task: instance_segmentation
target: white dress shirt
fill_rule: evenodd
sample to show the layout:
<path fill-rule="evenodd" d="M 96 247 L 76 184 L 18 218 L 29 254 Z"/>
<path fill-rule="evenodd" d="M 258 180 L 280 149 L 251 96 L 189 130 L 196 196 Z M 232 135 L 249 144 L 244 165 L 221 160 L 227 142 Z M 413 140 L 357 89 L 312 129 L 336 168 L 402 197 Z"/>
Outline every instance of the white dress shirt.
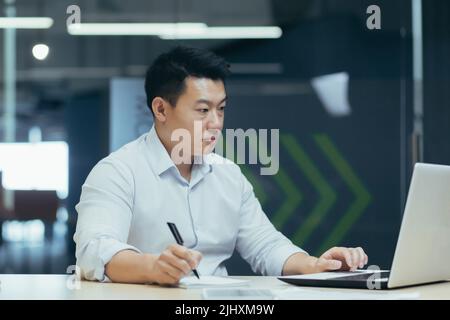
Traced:
<path fill-rule="evenodd" d="M 213 153 L 203 157 L 203 163 L 193 165 L 190 182 L 182 177 L 160 140 L 153 126 L 150 131 L 102 160 L 92 169 L 83 186 L 80 202 L 76 206 L 78 218 L 75 236 L 77 265 L 81 268 L 83 277 L 89 280 L 109 281 L 105 274 L 105 266 L 117 252 L 128 249 L 143 253 L 159 254 L 175 240 L 166 223 L 171 222 L 176 224 L 186 247 L 202 252 L 203 258 L 197 269 L 201 275 L 228 275 L 224 264 L 232 255 L 235 249 L 251 266 L 253 271 L 265 275 L 280 276 L 286 260 L 295 253 L 305 252 L 276 230 L 263 211 L 259 202 L 255 196 L 252 187 L 236 164 Z"/>

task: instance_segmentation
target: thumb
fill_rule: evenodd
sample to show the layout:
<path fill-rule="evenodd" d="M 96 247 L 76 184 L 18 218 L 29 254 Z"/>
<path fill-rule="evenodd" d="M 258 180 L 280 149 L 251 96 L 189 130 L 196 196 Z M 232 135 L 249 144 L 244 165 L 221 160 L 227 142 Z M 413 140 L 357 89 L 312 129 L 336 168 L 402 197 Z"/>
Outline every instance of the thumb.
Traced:
<path fill-rule="evenodd" d="M 339 270 L 342 266 L 342 262 L 338 260 L 329 259 L 319 259 L 323 261 L 320 261 L 319 263 L 319 267 L 321 270 L 321 272 L 332 270 Z"/>

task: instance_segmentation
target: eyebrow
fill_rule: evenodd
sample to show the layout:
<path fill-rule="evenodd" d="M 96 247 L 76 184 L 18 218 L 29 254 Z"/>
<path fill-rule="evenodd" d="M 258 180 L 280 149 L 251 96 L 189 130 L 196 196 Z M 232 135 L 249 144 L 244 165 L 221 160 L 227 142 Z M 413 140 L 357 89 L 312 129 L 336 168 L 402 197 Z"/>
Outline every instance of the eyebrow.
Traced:
<path fill-rule="evenodd" d="M 208 105 L 209 106 L 213 104 L 213 102 L 207 99 L 198 99 L 196 102 L 196 104 L 204 103 Z M 228 97 L 226 95 L 219 103 L 219 105 L 226 101 Z"/>

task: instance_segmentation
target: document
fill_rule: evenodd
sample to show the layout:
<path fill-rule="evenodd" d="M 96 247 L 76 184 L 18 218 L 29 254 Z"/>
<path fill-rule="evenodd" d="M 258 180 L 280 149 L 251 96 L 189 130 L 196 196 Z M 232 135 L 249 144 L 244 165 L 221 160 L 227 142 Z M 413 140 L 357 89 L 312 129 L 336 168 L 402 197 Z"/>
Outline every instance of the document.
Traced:
<path fill-rule="evenodd" d="M 194 288 L 196 289 L 200 288 L 217 287 L 227 287 L 244 286 L 249 284 L 250 280 L 245 280 L 235 279 L 228 277 L 206 276 L 200 276 L 200 280 L 194 276 L 189 276 L 191 277 L 186 277 L 181 279 L 178 286 L 181 288 Z"/>

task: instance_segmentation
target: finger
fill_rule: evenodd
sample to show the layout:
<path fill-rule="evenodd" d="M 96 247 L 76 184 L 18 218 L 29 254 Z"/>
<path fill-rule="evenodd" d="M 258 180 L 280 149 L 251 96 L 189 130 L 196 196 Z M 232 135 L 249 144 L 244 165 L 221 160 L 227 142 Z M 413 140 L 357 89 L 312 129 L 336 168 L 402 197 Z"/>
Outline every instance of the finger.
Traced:
<path fill-rule="evenodd" d="M 186 260 L 189 265 L 191 269 L 195 269 L 198 265 L 202 257 L 200 253 L 196 251 L 192 250 L 188 250 L 188 252 Z"/>
<path fill-rule="evenodd" d="M 174 267 L 165 261 L 160 260 L 162 261 L 158 262 L 160 263 L 161 270 L 166 273 L 170 276 L 177 282 L 184 276 L 184 273 L 180 270 Z"/>
<path fill-rule="evenodd" d="M 164 271 L 161 271 L 161 274 L 159 278 L 158 283 L 164 285 L 171 285 L 176 284 L 180 281 L 177 279 L 172 277 L 171 275 Z"/>
<path fill-rule="evenodd" d="M 368 263 L 368 257 L 365 253 L 365 265 L 369 264 Z"/>
<path fill-rule="evenodd" d="M 170 247 L 171 252 L 177 257 L 186 261 L 190 267 L 191 270 L 196 268 L 202 258 L 202 257 L 201 253 L 195 250 L 190 250 L 185 247 L 177 245 L 174 245 Z"/>
<path fill-rule="evenodd" d="M 186 247 L 179 245 L 175 244 L 168 247 L 168 250 L 178 257 L 187 260 L 189 257 L 189 249 L 186 248 Z"/>
<path fill-rule="evenodd" d="M 355 249 L 358 253 L 359 259 L 358 264 L 358 268 L 363 268 L 364 266 L 365 255 L 363 249 L 360 247 L 359 247 Z"/>
<path fill-rule="evenodd" d="M 190 250 L 191 258 L 193 258 L 194 259 L 196 263 L 195 268 L 199 264 L 203 257 L 201 253 L 195 250 Z"/>
<path fill-rule="evenodd" d="M 195 257 L 194 259 L 192 252 L 194 250 L 190 250 L 185 247 L 181 246 L 174 246 L 171 251 L 174 255 L 186 261 L 190 265 L 191 269 L 193 269 L 197 266 L 198 262 L 197 261 Z"/>
<path fill-rule="evenodd" d="M 359 268 L 363 268 L 365 264 L 365 255 L 364 250 L 360 247 L 358 247 L 357 250 L 359 254 L 360 259 L 359 260 Z"/>
<path fill-rule="evenodd" d="M 160 259 L 157 263 L 158 275 L 156 279 L 156 283 L 163 285 L 170 285 L 178 283 L 180 281 L 177 278 L 172 276 L 167 270 L 167 269 L 169 265 Z"/>
<path fill-rule="evenodd" d="M 349 249 L 348 248 L 340 247 L 334 247 L 325 252 L 321 257 L 327 259 L 327 260 L 338 259 L 342 261 L 343 258 L 344 260 L 349 269 L 352 267 L 352 254 L 351 254 Z"/>
<path fill-rule="evenodd" d="M 165 250 L 161 255 L 161 259 L 168 264 L 177 269 L 185 275 L 186 275 L 191 271 L 191 267 L 190 266 L 186 260 L 181 259 L 173 254 L 171 251 Z"/>
<path fill-rule="evenodd" d="M 348 250 L 350 250 L 352 257 L 352 263 L 353 263 L 351 267 L 351 271 L 355 271 L 358 267 L 359 263 L 359 252 L 355 248 L 351 248 Z"/>
<path fill-rule="evenodd" d="M 169 257 L 169 263 L 174 267 L 175 267 L 184 273 L 184 275 L 186 275 L 190 273 L 192 269 L 190 265 L 187 261 L 176 256 L 172 254 L 170 254 Z"/>
<path fill-rule="evenodd" d="M 339 248 L 334 247 L 328 250 L 324 253 L 322 254 L 320 258 L 329 259 L 327 260 L 333 259 L 332 252 L 337 250 Z"/>
<path fill-rule="evenodd" d="M 352 260 L 352 255 L 349 249 L 347 248 L 339 248 L 339 254 L 344 257 L 346 263 L 349 269 L 351 268 L 353 263 Z"/>
<path fill-rule="evenodd" d="M 317 263 L 318 271 L 321 272 L 327 271 L 330 270 L 339 270 L 342 266 L 342 262 L 338 260 L 330 259 L 330 260 L 322 258 L 320 258 Z"/>

